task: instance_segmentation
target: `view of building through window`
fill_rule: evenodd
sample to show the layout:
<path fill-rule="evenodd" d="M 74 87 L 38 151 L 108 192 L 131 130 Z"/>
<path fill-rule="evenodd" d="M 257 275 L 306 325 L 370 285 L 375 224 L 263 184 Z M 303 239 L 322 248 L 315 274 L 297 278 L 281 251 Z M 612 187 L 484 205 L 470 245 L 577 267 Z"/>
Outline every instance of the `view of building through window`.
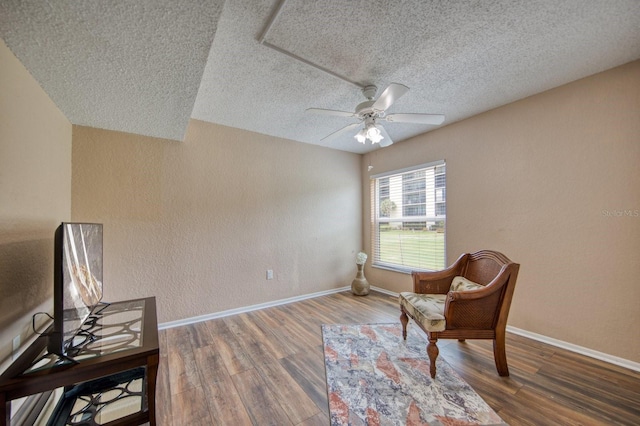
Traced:
<path fill-rule="evenodd" d="M 430 270 L 440 270 L 445 268 L 446 178 L 444 161 L 435 163 L 372 178 L 373 202 L 373 265 L 382 267 L 401 270 L 423 269 Z"/>

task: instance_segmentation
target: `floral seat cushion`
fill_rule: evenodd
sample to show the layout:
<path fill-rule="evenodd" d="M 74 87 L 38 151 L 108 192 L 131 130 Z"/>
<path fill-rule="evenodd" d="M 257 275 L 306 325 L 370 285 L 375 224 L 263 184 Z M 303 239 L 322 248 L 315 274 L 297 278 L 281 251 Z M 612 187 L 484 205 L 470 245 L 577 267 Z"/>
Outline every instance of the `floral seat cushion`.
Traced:
<path fill-rule="evenodd" d="M 424 330 L 436 332 L 444 331 L 446 327 L 446 323 L 444 315 L 444 310 L 446 294 L 420 294 L 409 292 L 401 292 L 399 298 L 400 303 L 407 313 L 423 326 Z"/>
<path fill-rule="evenodd" d="M 469 280 L 464 277 L 460 276 L 456 276 L 453 280 L 450 289 L 452 291 L 464 291 L 475 290 L 479 289 L 484 288 L 484 286 Z"/>
<path fill-rule="evenodd" d="M 401 292 L 399 298 L 401 306 L 403 306 L 407 313 L 423 326 L 426 331 L 435 332 L 444 331 L 446 327 L 446 321 L 444 313 L 446 294 L 420 294 L 409 292 Z M 461 276 L 456 276 L 452 282 L 450 291 L 467 291 L 480 289 L 485 287 L 483 285 L 473 282 Z"/>

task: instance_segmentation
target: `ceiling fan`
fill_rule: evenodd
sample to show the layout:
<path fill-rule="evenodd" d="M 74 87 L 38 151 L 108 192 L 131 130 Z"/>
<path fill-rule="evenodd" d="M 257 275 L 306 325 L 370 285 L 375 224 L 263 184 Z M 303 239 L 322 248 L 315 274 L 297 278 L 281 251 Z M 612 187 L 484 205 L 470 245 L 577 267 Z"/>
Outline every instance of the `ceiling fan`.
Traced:
<path fill-rule="evenodd" d="M 305 112 L 351 118 L 357 118 L 360 122 L 352 123 L 328 135 L 320 140 L 333 139 L 364 124 L 363 128 L 354 136 L 359 142 L 364 144 L 368 138 L 373 144 L 378 143 L 383 147 L 390 146 L 393 142 L 386 131 L 379 123 L 379 121 L 440 125 L 446 118 L 441 114 L 399 113 L 386 114 L 386 110 L 410 89 L 402 84 L 391 83 L 382 93 L 377 100 L 373 100 L 378 88 L 372 84 L 361 89 L 367 101 L 361 103 L 355 108 L 355 112 L 350 112 L 317 108 L 309 108 Z"/>

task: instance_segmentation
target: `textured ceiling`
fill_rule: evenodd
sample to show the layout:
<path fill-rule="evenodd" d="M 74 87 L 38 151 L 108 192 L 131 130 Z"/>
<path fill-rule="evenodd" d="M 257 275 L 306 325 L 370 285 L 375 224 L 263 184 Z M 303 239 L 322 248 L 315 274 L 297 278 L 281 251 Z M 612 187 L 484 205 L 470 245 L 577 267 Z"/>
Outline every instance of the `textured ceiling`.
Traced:
<path fill-rule="evenodd" d="M 151 136 L 182 140 L 191 114 L 224 1 L 206 2 L 163 0 L 109 1 L 95 0 L 0 0 L 0 36 L 60 109 L 72 123 Z"/>
<path fill-rule="evenodd" d="M 320 139 L 355 120 L 347 118 L 311 115 L 303 111 L 311 107 L 351 111 L 365 99 L 358 85 L 376 84 L 380 93 L 392 81 L 411 87 L 387 112 L 445 113 L 445 125 L 569 82 L 640 58 L 640 0 L 591 0 L 373 1 L 229 0 L 209 1 L 175 0 L 103 1 L 94 0 L 16 1 L 0 0 L 0 35 L 72 123 L 179 140 L 184 136 L 189 117 L 275 136 L 360 153 L 378 148 L 357 143 L 351 134 L 321 143 Z M 384 127 L 396 143 L 437 126 L 384 122 Z M 344 77 L 346 81 L 324 72 L 304 60 Z"/>

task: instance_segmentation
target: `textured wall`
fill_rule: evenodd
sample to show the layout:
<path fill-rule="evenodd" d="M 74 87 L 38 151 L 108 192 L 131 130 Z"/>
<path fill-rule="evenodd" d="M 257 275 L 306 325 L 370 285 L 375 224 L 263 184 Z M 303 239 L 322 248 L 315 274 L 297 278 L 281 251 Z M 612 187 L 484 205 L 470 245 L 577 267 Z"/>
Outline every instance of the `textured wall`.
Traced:
<path fill-rule="evenodd" d="M 374 165 L 372 174 L 441 159 L 447 161 L 447 263 L 453 262 L 461 253 L 485 248 L 498 249 L 522 265 L 508 323 L 516 327 L 634 361 L 640 363 L 640 342 L 637 325 L 640 321 L 640 284 L 640 141 L 640 60 L 494 110 L 365 156 L 362 165 L 364 198 L 363 221 L 369 222 L 370 206 L 368 164 Z M 395 291 L 406 291 L 412 288 L 410 276 L 368 267 L 367 276 L 371 283 Z M 370 250 L 369 226 L 364 227 L 365 246 Z"/>
<path fill-rule="evenodd" d="M 52 309 L 53 271 L 53 238 L 55 229 L 60 222 L 70 219 L 71 193 L 71 125 L 4 43 L 0 39 L 0 364 L 10 355 L 13 337 L 21 333 L 23 341 L 31 331 L 31 316 L 35 311 Z"/>
<path fill-rule="evenodd" d="M 72 216 L 75 221 L 104 222 L 104 287 L 106 301 L 153 295 L 157 296 L 159 322 L 166 322 L 349 285 L 355 274 L 355 253 L 361 249 L 361 184 L 359 155 L 342 152 L 192 120 L 183 143 L 85 127 L 73 126 L 73 157 Z M 274 280 L 266 281 L 266 269 L 274 270 Z"/>

